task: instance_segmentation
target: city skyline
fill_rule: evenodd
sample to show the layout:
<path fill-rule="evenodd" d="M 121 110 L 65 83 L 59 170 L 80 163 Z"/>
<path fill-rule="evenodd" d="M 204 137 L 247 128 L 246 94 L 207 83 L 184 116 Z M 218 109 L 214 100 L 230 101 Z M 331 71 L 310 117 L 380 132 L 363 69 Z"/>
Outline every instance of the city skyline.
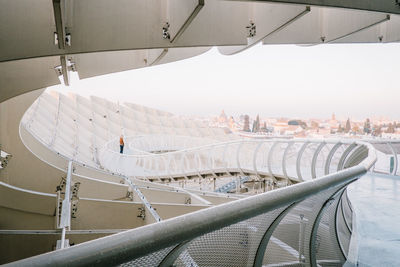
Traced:
<path fill-rule="evenodd" d="M 396 105 L 396 101 L 400 96 L 397 84 L 395 63 L 400 60 L 400 56 L 397 52 L 398 44 L 377 44 L 375 45 L 325 45 L 310 47 L 302 47 L 290 45 L 278 46 L 257 46 L 240 54 L 232 56 L 224 56 L 219 54 L 216 48 L 200 56 L 185 60 L 168 64 L 81 80 L 73 77 L 72 86 L 67 89 L 84 95 L 96 95 L 122 101 L 126 100 L 132 102 L 169 111 L 181 115 L 209 116 L 224 110 L 228 113 L 237 116 L 245 112 L 251 116 L 291 117 L 300 118 L 308 117 L 323 118 L 335 113 L 338 118 L 358 119 L 384 117 L 390 120 L 400 120 Z"/>

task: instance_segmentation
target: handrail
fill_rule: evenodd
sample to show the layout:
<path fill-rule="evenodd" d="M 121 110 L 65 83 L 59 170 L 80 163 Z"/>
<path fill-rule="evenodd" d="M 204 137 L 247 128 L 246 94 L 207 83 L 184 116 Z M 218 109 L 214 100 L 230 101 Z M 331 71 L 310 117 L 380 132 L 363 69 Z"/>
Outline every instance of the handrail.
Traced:
<path fill-rule="evenodd" d="M 113 173 L 100 169 L 98 169 L 88 165 L 85 165 L 77 161 L 73 161 L 74 165 L 91 170 L 97 172 L 101 174 L 111 175 L 122 180 L 125 180 L 126 176 L 118 173 Z M 62 154 L 58 153 L 57 151 L 52 148 L 48 147 L 40 138 L 33 133 L 24 128 L 27 131 L 34 137 L 37 142 L 44 146 L 50 151 L 55 154 L 62 159 L 67 163 L 70 159 Z M 198 194 L 218 196 L 228 197 L 242 197 L 242 195 L 238 195 L 232 194 L 227 195 L 222 193 L 212 192 L 207 192 L 199 190 L 190 189 L 186 189 L 186 190 L 194 192 Z M 39 156 L 25 143 L 24 138 L 21 139 L 26 148 L 34 155 L 47 164 L 61 171 L 65 171 L 66 170 L 62 167 L 49 162 L 45 159 Z M 177 189 L 168 185 L 163 185 L 159 184 L 157 185 L 148 181 L 149 185 L 147 186 L 142 185 L 140 186 L 136 186 L 137 188 L 160 189 L 159 186 L 166 187 L 162 190 L 171 191 L 176 191 Z M 93 177 L 89 177 L 79 173 L 79 169 L 72 174 L 75 176 L 81 177 L 87 179 L 96 179 Z M 100 181 L 107 183 L 113 183 L 105 180 Z M 132 178 L 133 182 L 135 182 L 136 178 Z M 25 125 L 21 123 L 20 127 Z M 144 180 L 140 182 L 145 182 Z M 21 131 L 20 134 L 21 137 Z"/>
<path fill-rule="evenodd" d="M 278 141 L 287 142 L 290 140 L 295 140 L 296 142 L 307 143 L 316 143 L 324 141 L 329 144 L 341 142 L 343 144 L 350 144 L 354 143 L 367 145 L 368 143 L 379 144 L 386 144 L 389 140 L 381 141 L 373 139 L 358 140 L 350 139 L 314 139 L 300 138 L 298 139 L 272 139 L 262 140 L 262 142 L 269 142 Z M 50 147 L 49 148 L 45 142 L 38 136 L 27 128 L 22 122 L 20 125 L 20 136 L 21 136 L 21 127 L 36 139 L 37 142 L 44 146 L 50 151 L 56 154 L 67 162 L 67 161 L 71 160 L 69 158 Z M 98 172 L 119 177 L 119 178 L 124 179 L 124 175 L 115 172 L 103 170 L 93 167 L 89 165 L 83 164 L 78 161 L 74 161 L 75 165 L 89 169 Z M 260 140 L 244 140 L 240 139 L 238 140 L 230 141 L 213 144 L 209 145 L 221 145 L 233 143 L 238 142 L 260 142 Z M 64 167 L 55 165 L 55 164 L 48 162 L 46 159 L 38 157 L 43 161 L 59 170 L 64 170 Z M 36 155 L 36 153 L 30 149 L 30 146 L 23 140 L 25 139 L 21 137 L 21 139 L 25 146 L 32 154 Z M 400 142 L 400 140 L 390 140 L 391 142 L 398 143 Z M 160 156 L 166 154 L 152 154 L 151 156 Z M 187 150 L 181 150 L 174 152 L 169 153 L 179 153 Z M 194 150 L 198 148 L 195 147 L 190 149 Z M 76 175 L 80 175 L 77 172 Z M 124 156 L 128 155 L 123 154 Z"/>
<path fill-rule="evenodd" d="M 335 144 L 339 142 L 349 145 L 355 143 L 367 149 L 368 154 L 358 165 L 317 179 L 304 182 L 258 195 L 242 199 L 177 217 L 114 235 L 80 244 L 61 251 L 55 251 L 9 264 L 11 266 L 48 266 L 59 265 L 78 266 L 92 264 L 103 266 L 115 265 L 145 256 L 153 252 L 183 243 L 216 230 L 270 211 L 296 203 L 333 187 L 344 186 L 357 178 L 371 168 L 377 160 L 375 148 L 369 143 L 351 140 L 327 140 L 294 139 L 290 140 L 265 140 L 269 142 L 322 143 Z M 242 140 L 214 144 L 213 147 L 220 147 L 225 144 L 250 143 L 258 144 L 259 140 Z"/>
<path fill-rule="evenodd" d="M 229 173 L 235 173 L 243 175 L 254 175 L 260 178 L 262 176 L 271 176 L 271 165 L 273 160 L 272 149 L 276 144 L 281 143 L 299 144 L 312 143 L 320 144 L 320 149 L 325 144 L 333 145 L 337 147 L 339 143 L 349 146 L 355 143 L 366 147 L 368 143 L 362 141 L 329 139 L 280 139 L 252 140 L 236 140 L 216 143 L 186 148 L 177 151 L 173 151 L 160 154 L 151 154 L 144 150 L 139 154 L 121 154 L 111 149 L 109 145 L 116 140 L 112 140 L 105 144 L 100 156 L 103 166 L 112 172 L 120 172 L 124 175 L 134 175 L 139 178 L 164 179 L 174 180 L 176 176 L 179 179 L 188 179 L 189 173 L 194 173 L 198 168 L 198 164 L 185 170 L 171 167 L 169 163 L 162 169 L 158 169 L 158 163 L 150 167 L 142 162 L 148 161 L 163 160 L 165 156 L 171 159 L 178 158 L 183 155 L 204 152 L 205 162 L 210 161 L 210 155 L 216 155 L 210 151 L 215 151 L 229 147 L 236 148 L 237 145 L 241 149 L 243 144 L 243 150 L 253 158 L 242 158 L 248 163 L 249 167 L 242 163 L 237 150 L 236 157 L 232 158 L 228 157 L 216 159 L 221 161 L 224 169 L 229 168 Z M 268 171 L 257 168 L 257 161 L 254 157 L 254 151 L 264 143 L 272 144 L 268 154 Z M 289 153 L 283 153 L 282 164 L 282 171 L 274 174 L 292 181 L 296 182 L 300 181 L 302 177 L 290 177 L 287 172 L 287 167 L 286 161 Z M 314 151 L 312 167 L 312 177 L 316 177 L 315 170 L 315 166 L 318 156 L 318 149 Z M 217 177 L 215 169 L 205 169 L 199 171 L 205 171 L 214 177 Z M 125 169 L 120 169 L 118 163 L 122 160 L 130 164 L 122 164 Z M 301 148 L 297 153 L 302 154 Z M 221 175 L 226 176 L 226 171 Z M 251 148 L 245 147 L 247 144 Z M 262 156 L 262 152 L 257 154 Z M 297 170 L 300 166 L 295 166 Z M 227 162 L 231 159 L 231 163 Z M 297 160 L 296 164 L 300 163 Z"/>
<path fill-rule="evenodd" d="M 324 142 L 327 144 L 337 144 L 335 143 L 351 144 L 355 142 L 361 144 L 369 144 L 361 140 L 347 139 L 315 139 L 311 138 L 287 139 L 271 138 L 273 139 L 258 140 L 260 139 L 244 139 L 246 140 L 241 139 L 230 141 L 220 142 L 199 146 L 189 148 L 176 151 L 173 151 L 161 154 L 155 154 L 151 153 L 142 155 L 138 155 L 134 154 L 133 155 L 125 154 L 121 154 L 116 151 L 109 151 L 112 153 L 118 154 L 123 157 L 139 157 L 143 158 L 150 157 L 159 157 L 166 154 L 178 154 L 184 152 L 189 152 L 196 151 L 200 149 L 206 149 L 212 147 L 221 146 L 231 144 L 244 143 L 242 142 L 251 143 L 258 143 L 262 142 L 267 143 L 276 142 L 287 143 L 292 142 L 299 143 L 303 143 L 307 142 L 312 143 L 320 143 Z M 105 148 L 107 145 L 115 140 L 111 140 L 104 145 Z M 383 141 L 381 143 L 388 143 Z"/>
<path fill-rule="evenodd" d="M 119 264 L 144 256 L 156 251 L 187 241 L 229 225 L 251 218 L 266 212 L 298 202 L 327 189 L 349 183 L 368 171 L 367 166 L 372 166 L 377 157 L 371 156 L 364 160 L 362 164 L 313 180 L 301 183 L 280 189 L 202 210 L 160 222 L 102 238 L 77 245 L 61 251 L 55 251 L 8 264 L 7 266 L 81 266 L 92 264 L 99 266 L 107 266 Z"/>

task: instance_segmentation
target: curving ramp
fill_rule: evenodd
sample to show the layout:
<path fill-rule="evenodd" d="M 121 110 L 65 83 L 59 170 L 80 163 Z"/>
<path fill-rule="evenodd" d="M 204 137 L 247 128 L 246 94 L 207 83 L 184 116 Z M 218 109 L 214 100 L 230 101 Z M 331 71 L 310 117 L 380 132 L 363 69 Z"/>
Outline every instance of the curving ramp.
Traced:
<path fill-rule="evenodd" d="M 80 243 L 148 224 L 219 204 L 232 201 L 244 197 L 239 196 L 197 191 L 132 179 L 110 173 L 76 162 L 68 169 L 70 159 L 46 146 L 19 125 L 25 111 L 39 95 L 41 91 L 30 93 L 11 99 L 0 104 L 0 120 L 3 126 L 0 130 L 2 169 L 0 169 L 0 207 L 3 215 L 0 221 L 0 243 L 1 251 L 0 262 L 4 263 L 54 250 L 60 248 L 62 236 L 67 239 L 66 246 Z M 68 193 L 66 188 L 70 188 L 71 197 L 69 204 L 63 204 Z M 61 227 L 63 219 L 70 217 L 69 227 Z M 63 214 L 63 207 L 71 207 L 67 217 Z M 70 187 L 66 185 L 69 180 Z"/>
<path fill-rule="evenodd" d="M 173 262 L 186 265 L 193 261 L 201 265 L 232 265 L 235 261 L 244 266 L 253 263 L 268 265 L 282 264 L 289 265 L 299 262 L 341 265 L 347 260 L 352 236 L 352 209 L 344 190 L 348 183 L 357 178 L 374 165 L 376 169 L 397 172 L 397 143 L 388 141 L 322 140 L 303 139 L 283 140 L 243 140 L 195 122 L 178 120 L 171 114 L 128 103 L 125 108 L 95 97 L 91 101 L 99 104 L 91 105 L 89 100 L 73 96 L 67 97 L 60 95 L 52 98 L 44 93 L 26 113 L 20 125 L 21 114 L 8 122 L 11 128 L 18 129 L 22 142 L 17 134 L 10 139 L 18 146 L 1 147 L 10 154 L 7 165 L 0 173 L 3 182 L 0 187 L 2 191 L 1 208 L 8 219 L 3 219 L 0 232 L 5 244 L 12 244 L 1 261 L 6 262 L 121 232 L 131 228 L 147 229 L 151 232 L 172 227 L 179 238 L 189 238 L 181 233 L 183 220 L 197 223 L 201 229 L 191 242 L 175 241 L 176 247 L 168 252 L 172 255 L 155 252 L 160 262 Z M 242 199 L 243 195 L 228 195 L 171 186 L 150 181 L 191 184 L 197 181 L 222 181 L 225 176 L 248 176 L 253 185 L 257 183 L 266 191 L 279 187 L 285 187 L 266 194 L 265 202 L 252 197 L 228 204 L 233 200 Z M 138 134 L 126 137 L 127 154 L 114 153 L 118 146 L 116 137 L 121 125 Z M 37 95 L 32 93 L 1 103 L 12 111 L 17 100 L 28 105 Z M 151 250 L 146 250 L 149 256 L 137 256 L 136 265 L 153 265 Z M 138 123 L 132 125 L 116 111 L 128 109 Z M 18 168 L 25 155 L 35 163 L 30 169 Z M 264 211 L 252 207 L 257 203 L 262 204 L 280 202 Z M 221 258 L 220 253 L 206 259 L 201 255 L 210 255 L 216 251 L 227 251 L 228 258 Z M 24 243 L 23 253 L 12 248 L 24 240 L 32 240 Z M 223 205 L 217 209 L 206 209 L 202 215 L 201 210 L 214 205 Z M 101 135 L 110 136 L 112 140 L 100 142 Z M 392 157 L 396 159 L 388 170 L 387 162 Z M 88 125 L 95 129 L 87 139 Z M 47 175 L 34 174 L 38 167 Z M 189 136 L 198 129 L 200 136 Z M 34 249 L 35 241 L 44 245 Z M 214 218 L 201 224 L 202 218 Z M 169 237 L 159 232 L 161 240 Z M 67 250 L 77 256 L 77 249 Z M 244 215 L 233 216 L 241 209 Z M 98 120 L 90 123 L 96 113 Z M 103 144 L 95 150 L 93 144 Z M 300 190 L 297 199 L 293 191 Z M 24 201 L 19 202 L 9 201 L 17 198 Z M 227 240 L 222 245 L 216 240 Z M 18 147 L 25 153 L 16 153 Z M 134 237 L 135 243 L 143 242 Z M 226 214 L 226 208 L 234 213 Z M 121 257 L 121 263 L 129 259 Z M 115 240 L 117 248 L 121 241 Z M 69 202 L 65 195 L 71 195 Z M 141 251 L 136 246 L 133 251 Z"/>
<path fill-rule="evenodd" d="M 89 101 L 60 95 L 52 97 L 42 95 L 23 118 L 24 113 L 42 91 L 35 90 L 61 83 L 68 85 L 70 72 L 77 71 L 80 78 L 84 78 L 171 62 L 199 55 L 215 45 L 225 55 L 238 53 L 258 43 L 313 45 L 329 43 L 354 43 L 361 42 L 384 43 L 399 41 L 399 2 L 390 0 L 352 1 L 295 0 L 247 1 L 192 0 L 136 1 L 117 0 L 61 1 L 29 0 L 25 1 L 3 0 L 0 4 L 0 103 L 0 142 L 1 146 L 0 193 L 0 250 L 0 264 L 54 250 L 54 252 L 14 263 L 19 266 L 40 266 L 96 264 L 107 266 L 128 263 L 133 266 L 277 266 L 340 266 L 352 258 L 353 210 L 345 191 L 346 186 L 373 168 L 378 172 L 398 173 L 398 143 L 393 141 L 305 140 L 272 140 L 264 142 L 241 140 L 222 131 L 184 122 L 165 113 L 129 104 L 122 108 L 95 97 Z M 276 187 L 285 187 L 267 193 L 249 197 L 213 193 L 154 183 L 148 181 L 189 183 L 193 180 L 221 179 L 226 175 L 250 176 L 266 190 Z M 122 156 L 114 154 L 114 138 L 121 133 L 121 129 L 126 129 L 126 136 L 147 135 L 147 140 L 139 150 L 137 140 L 132 140 L 134 153 Z M 151 134 L 162 134 L 163 138 L 174 136 L 189 136 L 188 143 L 174 143 L 164 147 L 150 138 Z M 192 138 L 210 139 L 198 144 Z"/>

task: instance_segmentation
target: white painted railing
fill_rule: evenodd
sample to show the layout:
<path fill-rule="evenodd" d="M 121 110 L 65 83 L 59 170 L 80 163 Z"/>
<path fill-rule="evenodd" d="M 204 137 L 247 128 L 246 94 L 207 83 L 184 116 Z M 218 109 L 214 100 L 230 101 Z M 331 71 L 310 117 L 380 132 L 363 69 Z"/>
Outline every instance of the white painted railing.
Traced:
<path fill-rule="evenodd" d="M 129 148 L 120 155 L 117 140 L 112 140 L 108 142 L 100 153 L 100 161 L 103 167 L 114 173 L 118 173 L 128 176 L 151 180 L 166 179 L 175 180 L 210 176 L 215 177 L 239 175 L 250 175 L 260 179 L 268 177 L 272 179 L 285 179 L 291 182 L 298 182 L 315 178 L 335 172 L 360 162 L 367 154 L 369 143 L 353 140 L 336 140 L 300 139 L 282 140 L 278 139 L 264 140 L 242 140 L 200 145 L 209 141 L 189 137 L 183 138 L 178 143 L 173 137 L 151 136 L 144 136 L 132 138 L 128 137 L 126 143 Z"/>
<path fill-rule="evenodd" d="M 354 152 L 341 153 L 337 164 L 346 168 L 315 179 L 302 182 L 294 185 L 192 213 L 150 225 L 74 246 L 70 248 L 23 260 L 10 264 L 16 266 L 50 266 L 57 265 L 80 266 L 86 265 L 109 266 L 127 263 L 131 266 L 266 266 L 317 266 L 326 264 L 343 265 L 347 257 L 352 229 L 351 222 L 351 206 L 348 202 L 345 190 L 346 186 L 368 171 L 376 163 L 376 152 L 371 144 L 355 141 Z M 284 143 L 283 162 L 291 155 L 290 148 L 295 147 L 296 142 L 300 143 L 298 150 L 304 153 L 307 147 L 313 144 L 311 165 L 317 166 L 319 156 L 324 147 L 329 145 L 328 153 L 322 162 L 323 170 L 329 172 L 330 164 L 340 146 L 347 144 L 345 151 L 349 151 L 353 142 L 318 140 L 275 140 L 267 142 L 232 142 L 215 145 L 216 147 L 242 149 L 248 144 L 257 147 L 268 144 L 270 148 L 267 163 L 272 161 L 271 154 Z M 161 155 L 132 155 L 133 158 L 157 158 Z M 188 153 L 187 151 L 173 152 L 172 154 Z M 293 154 L 298 162 L 299 156 L 298 152 Z M 282 170 L 285 170 L 285 163 L 280 162 Z M 239 152 L 235 158 L 241 163 Z M 346 160 L 340 160 L 347 153 Z M 246 170 L 240 166 L 239 170 Z"/>

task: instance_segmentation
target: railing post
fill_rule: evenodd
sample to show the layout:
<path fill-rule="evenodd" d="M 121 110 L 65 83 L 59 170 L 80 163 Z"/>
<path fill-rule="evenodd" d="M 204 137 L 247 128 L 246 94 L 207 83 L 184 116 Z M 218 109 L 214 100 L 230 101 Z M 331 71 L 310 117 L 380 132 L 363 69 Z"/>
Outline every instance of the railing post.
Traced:
<path fill-rule="evenodd" d="M 123 177 L 128 184 L 131 188 L 131 189 L 135 191 L 139 198 L 142 203 L 144 204 L 146 211 L 150 211 L 149 212 L 152 216 L 156 222 L 160 222 L 162 219 L 151 205 L 144 195 L 140 190 L 132 181 L 129 177 L 125 177 L 125 176 Z"/>
<path fill-rule="evenodd" d="M 279 141 L 275 141 L 271 147 L 268 154 L 268 160 L 267 158 L 268 166 L 268 170 L 270 175 L 273 179 L 275 178 L 273 173 L 272 170 L 272 158 L 273 152 L 276 146 L 280 143 Z"/>
<path fill-rule="evenodd" d="M 342 144 L 343 143 L 339 142 L 332 147 L 328 155 L 325 163 L 324 174 L 324 175 L 328 175 L 329 173 L 330 166 L 332 159 L 334 155 L 337 150 Z"/>
<path fill-rule="evenodd" d="M 350 152 L 356 147 L 357 147 L 357 144 L 355 143 L 353 143 L 349 145 L 345 150 L 342 155 L 340 159 L 337 167 L 337 171 L 339 171 L 343 169 L 345 161 Z"/>
<path fill-rule="evenodd" d="M 300 214 L 300 219 L 299 242 L 299 259 L 298 259 L 300 264 L 304 264 L 305 263 L 304 250 L 305 235 L 305 231 L 308 220 L 304 218 L 304 214 Z"/>
<path fill-rule="evenodd" d="M 240 151 L 242 146 L 244 142 L 240 142 L 240 143 L 237 149 L 236 154 L 236 164 L 238 169 L 240 173 L 240 174 L 244 176 L 244 173 L 241 167 L 240 160 Z"/>
<path fill-rule="evenodd" d="M 296 165 L 296 172 L 298 177 L 297 177 L 300 181 L 304 181 L 303 180 L 301 173 L 301 159 L 304 152 L 307 146 L 310 142 L 308 141 L 306 142 L 304 142 L 304 143 L 300 149 L 297 156 Z"/>
<path fill-rule="evenodd" d="M 294 144 L 294 143 L 292 140 L 291 143 L 290 141 L 284 151 L 282 159 L 282 170 L 284 175 L 287 180 L 289 180 L 289 177 L 287 173 L 286 164 L 286 160 L 288 152 L 290 149 Z"/>
<path fill-rule="evenodd" d="M 390 168 L 389 171 L 391 175 L 396 175 L 398 166 L 398 161 L 397 154 L 393 146 L 389 141 L 387 144 L 390 148 L 393 154 L 394 158 L 394 164 L 393 171 L 390 171 Z"/>
<path fill-rule="evenodd" d="M 225 144 L 224 147 L 222 157 L 222 161 L 223 159 L 225 171 L 228 176 L 231 176 L 231 174 L 228 169 L 228 161 L 226 159 L 226 151 L 228 147 L 228 144 Z"/>
<path fill-rule="evenodd" d="M 62 229 L 61 238 L 61 243 L 59 249 L 64 249 L 65 245 L 65 239 L 66 231 L 67 227 L 70 231 L 71 210 L 71 184 L 72 170 L 73 166 L 72 161 L 69 161 L 68 165 L 66 181 L 65 190 L 64 200 L 62 202 L 62 206 L 60 223 L 58 227 Z"/>
<path fill-rule="evenodd" d="M 325 142 L 321 142 L 315 151 L 313 156 L 312 161 L 311 169 L 312 179 L 315 179 L 316 177 L 316 164 L 318 156 L 320 152 L 325 145 L 326 144 Z"/>

